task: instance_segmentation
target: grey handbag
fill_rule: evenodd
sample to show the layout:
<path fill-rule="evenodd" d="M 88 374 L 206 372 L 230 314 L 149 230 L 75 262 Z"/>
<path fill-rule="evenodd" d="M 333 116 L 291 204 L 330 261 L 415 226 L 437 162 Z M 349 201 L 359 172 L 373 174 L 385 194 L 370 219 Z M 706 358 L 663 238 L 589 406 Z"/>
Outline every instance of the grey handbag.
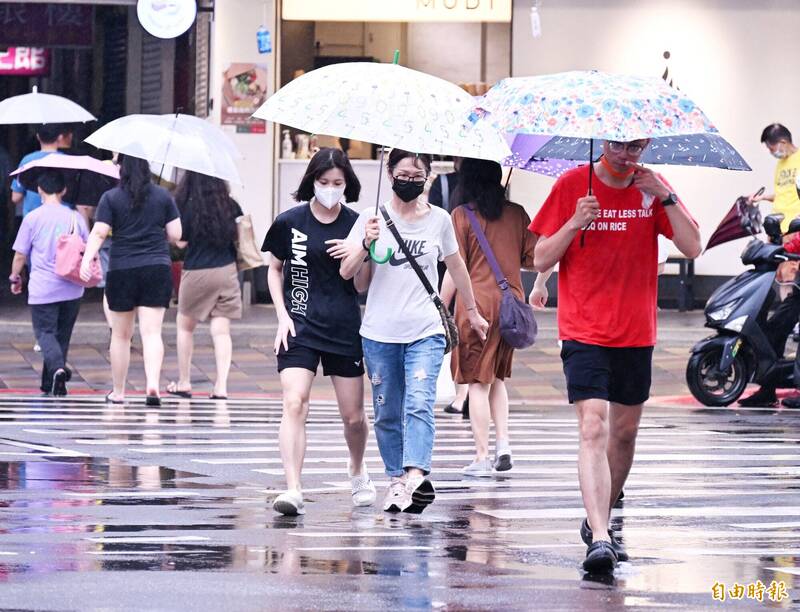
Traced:
<path fill-rule="evenodd" d="M 475 233 L 479 244 L 492 270 L 501 292 L 501 298 L 499 328 L 502 339 L 511 347 L 519 349 L 526 348 L 534 344 L 538 329 L 533 310 L 531 306 L 513 295 L 506 277 L 503 274 L 485 235 L 472 208 L 465 206 L 465 211 Z"/>

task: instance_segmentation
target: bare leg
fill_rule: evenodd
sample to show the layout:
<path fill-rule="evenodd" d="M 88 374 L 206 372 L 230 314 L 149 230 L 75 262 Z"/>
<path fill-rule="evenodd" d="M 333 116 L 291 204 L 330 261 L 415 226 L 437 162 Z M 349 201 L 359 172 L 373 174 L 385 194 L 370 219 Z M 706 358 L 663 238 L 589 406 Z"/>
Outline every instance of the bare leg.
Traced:
<path fill-rule="evenodd" d="M 476 447 L 476 461 L 482 461 L 488 458 L 489 448 L 490 409 L 489 400 L 490 385 L 481 383 L 470 383 L 469 388 L 470 414 L 470 422 Z"/>
<path fill-rule="evenodd" d="M 109 310 L 107 313 L 112 329 L 110 349 L 110 355 L 113 385 L 112 399 L 117 400 L 123 399 L 125 394 L 126 380 L 129 367 L 131 341 L 134 331 L 135 311 L 115 312 Z"/>
<path fill-rule="evenodd" d="M 283 395 L 283 412 L 280 426 L 279 439 L 282 460 L 288 489 L 300 490 L 301 486 L 300 478 L 306 449 L 306 436 L 305 425 L 308 413 L 310 391 L 315 373 L 301 368 L 287 368 L 280 372 Z"/>
<path fill-rule="evenodd" d="M 583 501 L 595 540 L 609 540 L 607 533 L 610 511 L 608 502 L 611 489 L 611 477 L 607 454 L 609 434 L 608 415 L 608 401 L 597 399 L 590 399 L 576 402 L 576 407 L 579 424 L 579 432 L 580 442 L 578 462 L 578 472 Z"/>
<path fill-rule="evenodd" d="M 165 312 L 165 308 L 139 306 L 137 310 L 139 322 L 139 329 L 142 340 L 144 368 L 146 377 L 146 390 L 148 395 L 158 395 L 160 387 L 160 377 L 164 354 L 164 348 L 161 333 L 162 325 Z"/>
<path fill-rule="evenodd" d="M 210 329 L 211 331 L 215 354 L 216 370 L 216 378 L 213 394 L 219 397 L 227 397 L 228 393 L 227 388 L 227 382 L 232 360 L 232 341 L 230 333 L 230 319 L 223 317 L 213 317 L 211 321 Z"/>
<path fill-rule="evenodd" d="M 468 396 L 469 388 L 469 384 L 455 384 L 456 394 L 452 402 L 452 404 L 455 408 L 459 410 L 463 409 L 463 405 Z"/>
<path fill-rule="evenodd" d="M 631 468 L 635 451 L 636 439 L 643 408 L 642 404 L 631 406 L 611 403 L 609 417 L 609 439 L 607 451 L 607 458 L 611 476 L 610 501 L 609 508 L 613 506 L 623 488 Z"/>
<path fill-rule="evenodd" d="M 331 378 L 336 394 L 338 404 L 344 427 L 344 435 L 350 454 L 351 476 L 360 475 L 369 431 L 368 423 L 363 404 L 363 377 L 343 377 L 333 376 Z"/>
<path fill-rule="evenodd" d="M 193 334 L 197 324 L 196 320 L 184 314 L 178 313 L 176 320 L 177 328 L 177 355 L 179 374 L 178 380 L 176 384 L 176 390 L 181 391 L 191 391 L 191 367 L 193 351 Z"/>
<path fill-rule="evenodd" d="M 501 440 L 508 441 L 509 435 L 508 427 L 509 411 L 509 407 L 507 390 L 503 380 L 495 379 L 491 386 L 489 396 L 489 400 L 491 415 L 495 428 L 495 436 L 496 442 Z"/>

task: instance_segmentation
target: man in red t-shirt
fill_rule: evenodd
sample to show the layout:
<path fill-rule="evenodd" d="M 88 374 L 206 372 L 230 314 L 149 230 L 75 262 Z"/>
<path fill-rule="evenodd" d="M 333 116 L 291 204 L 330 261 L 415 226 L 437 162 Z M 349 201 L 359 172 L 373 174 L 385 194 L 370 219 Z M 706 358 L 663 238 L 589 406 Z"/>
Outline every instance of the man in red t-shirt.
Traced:
<path fill-rule="evenodd" d="M 620 493 L 631 467 L 643 404 L 649 396 L 653 347 L 656 341 L 657 235 L 664 234 L 687 257 L 694 258 L 701 253 L 699 229 L 664 179 L 652 171 L 637 164 L 649 141 L 645 139 L 625 143 L 608 141 L 603 144 L 603 156 L 594 165 L 593 193 L 588 194 L 589 166 L 581 166 L 562 175 L 528 229 L 539 236 L 535 251 L 535 268 L 542 273 L 559 262 L 558 321 L 569 401 L 577 406 L 580 441 L 578 467 L 586 518 L 581 526 L 581 537 L 588 546 L 584 567 L 589 572 L 612 571 L 618 560 L 628 560 L 622 544 L 608 528 L 610 510 Z"/>

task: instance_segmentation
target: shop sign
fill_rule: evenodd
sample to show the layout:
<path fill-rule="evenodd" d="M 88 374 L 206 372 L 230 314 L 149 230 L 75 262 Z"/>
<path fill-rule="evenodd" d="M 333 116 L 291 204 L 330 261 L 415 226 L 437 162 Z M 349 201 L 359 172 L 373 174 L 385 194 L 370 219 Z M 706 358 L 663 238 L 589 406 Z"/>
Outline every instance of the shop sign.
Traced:
<path fill-rule="evenodd" d="M 240 133 L 266 133 L 266 121 L 252 118 L 251 115 L 265 102 L 267 94 L 267 65 L 250 63 L 234 63 L 223 73 L 222 88 L 221 124 L 236 126 L 236 131 Z"/>
<path fill-rule="evenodd" d="M 0 3 L 0 46 L 47 47 L 92 47 L 94 32 L 94 7 L 80 4 L 58 4 Z"/>
<path fill-rule="evenodd" d="M 334 2 L 329 0 L 282 0 L 282 17 L 286 20 L 327 21 L 353 21 L 364 22 L 377 21 L 402 22 L 510 22 L 512 14 L 512 0 L 340 0 Z"/>
<path fill-rule="evenodd" d="M 49 74 L 50 70 L 50 59 L 49 50 L 42 48 L 12 47 L 0 52 L 0 75 L 19 76 L 44 76 Z"/>

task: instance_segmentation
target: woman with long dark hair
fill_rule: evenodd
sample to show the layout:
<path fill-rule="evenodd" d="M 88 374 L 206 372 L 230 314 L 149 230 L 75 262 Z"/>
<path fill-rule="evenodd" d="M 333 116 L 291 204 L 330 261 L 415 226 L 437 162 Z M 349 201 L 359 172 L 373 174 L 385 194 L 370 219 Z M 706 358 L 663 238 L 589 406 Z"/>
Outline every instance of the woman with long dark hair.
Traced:
<path fill-rule="evenodd" d="M 456 300 L 455 315 L 461 341 L 452 356 L 451 368 L 456 383 L 469 385 L 469 415 L 476 447 L 476 459 L 463 470 L 465 475 L 477 477 L 491 477 L 494 471 L 508 471 L 512 466 L 508 427 L 508 398 L 504 381 L 511 373 L 513 350 L 500 336 L 499 327 L 501 291 L 470 222 L 465 207 L 471 207 L 513 293 L 521 299 L 524 293 L 520 269 L 532 269 L 535 238 L 527 229 L 530 219 L 522 207 L 507 201 L 502 181 L 502 168 L 496 162 L 466 158 L 462 161 L 460 185 L 455 194 L 455 207 L 452 217 L 460 252 L 468 268 L 478 307 L 491 324 L 484 340 L 470 328 L 466 305 L 459 295 Z M 443 299 L 451 299 L 455 291 L 453 280 L 446 275 L 442 291 Z M 489 439 L 490 417 L 495 426 L 495 459 L 489 459 Z M 547 278 L 541 274 L 536 283 L 542 283 Z"/>
<path fill-rule="evenodd" d="M 187 398 L 193 396 L 190 375 L 193 350 L 193 334 L 197 324 L 210 318 L 210 328 L 215 354 L 216 378 L 210 399 L 227 399 L 227 381 L 232 359 L 232 343 L 230 333 L 230 320 L 242 317 L 242 301 L 237 267 L 235 242 L 237 237 L 236 218 L 242 215 L 242 210 L 230 196 L 227 184 L 221 179 L 190 171 L 185 174 L 176 192 L 176 200 L 181 216 L 183 234 L 178 246 L 187 248 L 179 290 L 177 324 L 177 345 L 179 378 L 167 386 L 167 393 Z"/>
<path fill-rule="evenodd" d="M 305 510 L 301 486 L 301 474 L 306 448 L 305 425 L 309 409 L 310 389 L 321 361 L 324 376 L 330 376 L 336 395 L 350 457 L 348 473 L 353 506 L 367 506 L 375 502 L 375 489 L 366 469 L 364 455 L 368 434 L 368 424 L 363 405 L 363 360 L 359 329 L 361 318 L 357 288 L 365 288 L 360 279 L 345 281 L 339 275 L 338 243 L 347 236 L 359 215 L 344 204 L 358 200 L 361 186 L 345 153 L 338 149 L 323 148 L 311 159 L 294 197 L 299 204 L 275 218 L 261 249 L 271 253 L 268 281 L 279 324 L 274 346 L 283 393 L 283 414 L 280 427 L 280 448 L 288 489 L 274 500 L 273 507 L 276 512 L 286 515 L 304 514 Z"/>
<path fill-rule="evenodd" d="M 117 161 L 120 166 L 120 186 L 106 192 L 101 198 L 96 211 L 95 224 L 90 235 L 81 265 L 81 275 L 86 281 L 90 276 L 90 263 L 112 230 L 113 238 L 105 290 L 112 332 L 110 351 L 113 383 L 113 389 L 107 396 L 107 402 L 123 403 L 130 358 L 130 347 L 137 315 L 142 342 L 146 384 L 146 405 L 160 406 L 160 375 L 164 352 L 161 330 L 165 311 L 169 304 L 172 292 L 169 243 L 175 243 L 181 238 L 181 223 L 175 202 L 167 190 L 152 184 L 149 163 L 145 160 L 120 154 Z"/>
<path fill-rule="evenodd" d="M 388 157 L 387 168 L 393 191 L 391 201 L 385 204 L 379 218 L 371 208 L 362 212 L 343 246 L 342 276 L 346 279 L 365 272 L 371 275 L 364 320 L 360 330 L 365 358 L 372 387 L 376 438 L 390 484 L 385 494 L 383 507 L 384 511 L 418 513 L 435 500 L 435 490 L 429 479 L 435 431 L 433 407 L 435 402 L 437 380 L 447 343 L 440 313 L 408 258 L 414 258 L 429 284 L 434 288 L 438 280 L 437 262 L 444 261 L 468 310 L 469 321 L 480 337 L 488 326 L 476 308 L 467 270 L 461 257 L 448 213 L 421 198 L 431 170 L 431 161 L 428 155 L 393 149 Z M 386 264 L 365 264 L 371 243 L 377 240 L 379 254 L 390 248 L 395 252 Z M 408 251 L 408 256 L 401 250 L 383 214 L 392 221 Z"/>

